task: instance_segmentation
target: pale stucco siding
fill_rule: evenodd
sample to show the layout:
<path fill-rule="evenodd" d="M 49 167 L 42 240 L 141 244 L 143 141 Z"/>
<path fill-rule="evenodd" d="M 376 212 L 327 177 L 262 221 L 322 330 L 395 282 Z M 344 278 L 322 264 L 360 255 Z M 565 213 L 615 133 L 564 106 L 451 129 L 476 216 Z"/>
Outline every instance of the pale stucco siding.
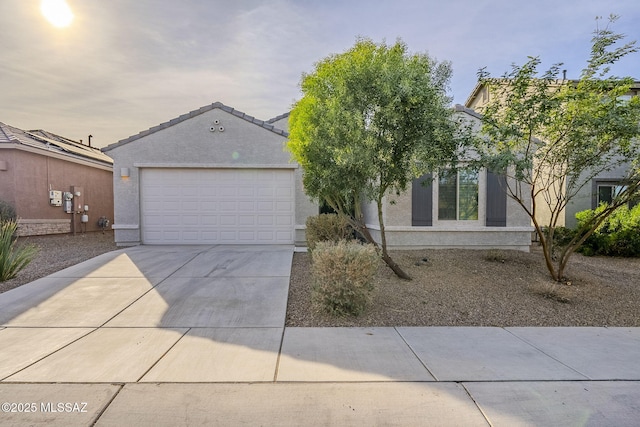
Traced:
<path fill-rule="evenodd" d="M 383 211 L 387 242 L 390 248 L 456 248 L 460 247 L 471 248 L 498 248 L 528 251 L 531 243 L 532 229 L 529 217 L 515 200 L 507 197 L 506 208 L 506 227 L 486 226 L 487 190 L 487 171 L 482 169 L 478 176 L 478 219 L 465 221 L 438 220 L 438 193 L 437 176 L 432 187 L 432 226 L 412 226 L 412 183 L 409 183 L 407 190 L 400 194 L 389 193 L 384 200 Z M 472 131 L 479 133 L 481 125 L 480 118 L 474 111 L 457 105 L 454 119 L 461 125 L 471 127 Z M 381 238 L 376 203 L 367 203 L 362 207 L 366 223 L 375 239 L 379 242 Z M 530 200 L 526 197 L 529 193 L 528 188 L 523 188 L 525 196 L 525 204 L 530 205 Z M 510 178 L 508 184 L 513 187 L 516 182 Z"/>
<path fill-rule="evenodd" d="M 284 150 L 286 134 L 272 131 L 258 124 L 219 108 L 214 108 L 205 112 L 196 114 L 185 119 L 169 122 L 150 132 L 124 140 L 105 149 L 114 160 L 114 187 L 115 209 L 114 227 L 116 243 L 123 246 L 141 244 L 140 176 L 140 170 L 146 168 L 227 168 L 290 169 L 300 182 L 300 172 L 297 164 L 290 162 L 290 154 Z M 303 192 L 301 183 L 296 182 L 295 195 L 295 228 L 302 230 L 307 217 L 314 207 Z M 128 169 L 129 177 L 121 177 L 122 169 Z M 296 231 L 296 242 L 300 238 Z"/>
<path fill-rule="evenodd" d="M 303 181 L 303 170 L 299 168 L 295 171 L 296 197 L 296 217 L 301 219 L 296 222 L 296 228 L 295 233 L 297 246 L 306 246 L 306 218 L 319 214 L 319 207 L 318 203 L 314 202 L 304 193 Z M 286 132 L 289 130 L 289 112 L 267 121 L 273 126 Z"/>
<path fill-rule="evenodd" d="M 482 171 L 479 175 L 478 220 L 470 221 L 438 221 L 438 201 L 437 185 L 433 185 L 433 226 L 412 226 L 412 184 L 401 195 L 391 194 L 386 197 L 383 207 L 387 243 L 390 248 L 416 249 L 421 248 L 467 248 L 478 249 L 497 248 L 529 251 L 532 228 L 528 217 L 517 202 L 507 197 L 506 227 L 485 227 L 486 213 L 486 171 Z M 381 242 L 376 203 L 368 203 L 363 208 L 367 225 L 376 241 Z"/>

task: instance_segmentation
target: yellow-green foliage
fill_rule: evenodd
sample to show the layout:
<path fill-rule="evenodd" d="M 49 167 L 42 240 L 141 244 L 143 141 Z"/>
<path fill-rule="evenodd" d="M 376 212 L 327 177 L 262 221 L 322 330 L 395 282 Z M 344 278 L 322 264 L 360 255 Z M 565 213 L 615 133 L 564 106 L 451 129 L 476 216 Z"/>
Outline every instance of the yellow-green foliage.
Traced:
<path fill-rule="evenodd" d="M 369 244 L 363 245 L 356 241 L 347 241 L 343 240 L 338 242 L 318 242 L 312 256 L 312 267 L 313 299 L 330 313 L 340 315 L 352 315 L 356 316 L 362 313 L 369 303 L 374 286 L 373 279 L 377 270 L 379 257 L 374 246 Z"/>
<path fill-rule="evenodd" d="M 335 214 L 320 214 L 320 215 L 308 217 L 306 223 L 306 238 L 308 251 L 312 253 L 318 242 L 326 241 L 337 242 L 344 239 L 348 239 L 352 235 L 352 230 L 345 217 Z"/>
<path fill-rule="evenodd" d="M 0 283 L 15 277 L 19 271 L 23 269 L 33 258 L 37 252 L 37 248 L 31 245 L 21 246 L 16 245 L 15 233 L 17 228 L 17 223 L 14 219 L 7 221 L 0 221 Z"/>

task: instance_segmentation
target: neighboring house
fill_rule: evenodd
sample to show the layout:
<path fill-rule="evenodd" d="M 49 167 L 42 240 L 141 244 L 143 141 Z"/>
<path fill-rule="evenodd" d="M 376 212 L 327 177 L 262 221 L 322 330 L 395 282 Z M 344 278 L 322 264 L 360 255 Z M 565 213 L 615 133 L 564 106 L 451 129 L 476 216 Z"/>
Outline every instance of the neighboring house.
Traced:
<path fill-rule="evenodd" d="M 114 159 L 115 237 L 117 245 L 156 244 L 199 244 L 232 243 L 305 245 L 305 224 L 307 217 L 319 214 L 319 207 L 303 193 L 302 172 L 285 149 L 288 125 L 288 113 L 267 121 L 261 121 L 220 103 L 213 103 L 102 149 Z M 404 195 L 388 197 L 385 210 L 389 246 L 406 248 L 437 247 L 509 248 L 528 250 L 531 239 L 531 228 L 520 208 L 508 200 L 497 176 L 482 170 L 478 175 L 443 178 L 423 187 L 418 179 Z M 374 235 L 378 232 L 376 210 L 366 207 L 366 220 Z M 479 120 L 470 110 L 462 109 L 459 114 L 470 120 Z"/>
<path fill-rule="evenodd" d="M 7 202 L 15 208 L 19 221 L 18 234 L 23 236 L 91 231 L 97 231 L 102 229 L 98 224 L 99 218 L 103 216 L 112 221 L 113 214 L 112 160 L 98 149 L 43 130 L 25 131 L 0 122 L 0 200 Z"/>
<path fill-rule="evenodd" d="M 594 209 L 602 202 L 610 202 L 613 195 L 624 186 L 623 178 L 627 175 L 628 170 L 628 166 L 604 172 L 592 178 L 591 183 L 582 188 L 561 214 L 557 225 L 572 228 L 576 226 L 577 222 L 575 216 L 578 212 L 589 209 Z M 478 112 L 482 112 L 483 108 L 489 103 L 491 95 L 485 84 L 478 83 L 466 101 L 465 107 Z M 538 204 L 539 220 L 543 224 L 547 224 L 550 215 L 544 203 L 542 201 Z M 640 82 L 635 82 L 630 91 L 624 97 L 629 99 L 634 96 L 640 95 Z"/>

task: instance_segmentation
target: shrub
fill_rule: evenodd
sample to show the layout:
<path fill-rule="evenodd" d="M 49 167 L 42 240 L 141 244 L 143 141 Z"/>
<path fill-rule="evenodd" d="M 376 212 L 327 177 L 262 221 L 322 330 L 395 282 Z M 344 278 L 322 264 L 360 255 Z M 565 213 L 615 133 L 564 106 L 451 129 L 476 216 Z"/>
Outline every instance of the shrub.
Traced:
<path fill-rule="evenodd" d="M 15 277 L 17 273 L 29 264 L 37 252 L 37 248 L 32 245 L 17 246 L 17 241 L 15 237 L 15 233 L 17 228 L 17 222 L 14 220 L 2 220 L 0 223 L 0 283 Z"/>
<path fill-rule="evenodd" d="M 491 262 L 496 262 L 505 263 L 506 257 L 506 255 L 504 251 L 497 249 L 490 249 L 486 252 L 485 256 L 485 260 Z"/>
<path fill-rule="evenodd" d="M 352 230 L 345 217 L 334 214 L 320 214 L 320 215 L 308 217 L 306 223 L 306 232 L 307 248 L 309 252 L 313 252 L 318 242 L 328 241 L 332 242 L 336 242 L 350 238 L 352 234 Z"/>
<path fill-rule="evenodd" d="M 12 205 L 7 202 L 0 200 L 0 221 L 4 222 L 5 221 L 14 221 L 17 219 L 15 210 Z"/>
<path fill-rule="evenodd" d="M 343 240 L 338 242 L 318 242 L 312 254 L 312 269 L 313 299 L 329 312 L 338 315 L 352 315 L 357 316 L 363 312 L 370 301 L 372 292 L 374 288 L 373 279 L 377 270 L 379 257 L 374 246 L 369 244 L 364 245 L 356 241 L 347 241 Z"/>
<path fill-rule="evenodd" d="M 620 207 L 609 216 L 584 243 L 578 251 L 586 255 L 597 255 L 620 256 L 629 257 L 640 256 L 640 205 L 636 205 L 634 208 L 630 209 L 626 206 Z M 578 222 L 578 227 L 594 215 L 601 207 L 594 210 L 586 210 L 576 214 L 576 218 Z"/>

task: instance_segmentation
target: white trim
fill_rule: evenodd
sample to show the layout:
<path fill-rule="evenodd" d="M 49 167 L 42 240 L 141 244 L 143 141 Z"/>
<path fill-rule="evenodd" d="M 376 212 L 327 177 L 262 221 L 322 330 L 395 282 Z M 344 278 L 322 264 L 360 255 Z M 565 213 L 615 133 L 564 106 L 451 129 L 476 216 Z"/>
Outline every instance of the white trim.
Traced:
<path fill-rule="evenodd" d="M 218 163 L 211 164 L 201 163 L 146 163 L 134 162 L 133 166 L 140 168 L 188 168 L 211 169 L 296 169 L 300 167 L 296 164 L 240 164 Z"/>
<path fill-rule="evenodd" d="M 117 230 L 117 229 L 128 230 L 136 230 L 140 228 L 139 225 L 135 224 L 113 224 L 112 227 L 112 229 Z"/>
<path fill-rule="evenodd" d="M 473 226 L 464 227 L 462 226 L 455 227 L 449 226 L 443 226 L 440 224 L 437 226 L 385 226 L 385 231 L 408 232 L 505 232 L 532 232 L 535 230 L 533 226 L 505 227 Z M 366 228 L 373 230 L 380 231 L 379 225 L 370 224 L 366 224 Z"/>

